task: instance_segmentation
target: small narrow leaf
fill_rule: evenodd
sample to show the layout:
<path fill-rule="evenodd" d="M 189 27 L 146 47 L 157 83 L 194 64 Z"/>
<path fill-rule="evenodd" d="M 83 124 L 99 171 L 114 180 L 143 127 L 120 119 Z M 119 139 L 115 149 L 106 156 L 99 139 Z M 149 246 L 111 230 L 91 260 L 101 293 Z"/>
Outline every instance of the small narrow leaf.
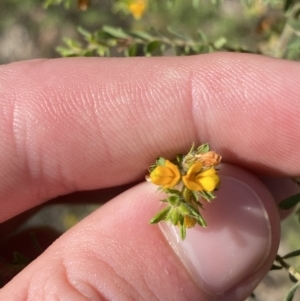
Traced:
<path fill-rule="evenodd" d="M 198 30 L 198 33 L 199 37 L 204 44 L 207 44 L 207 39 L 205 35 L 202 31 Z"/>
<path fill-rule="evenodd" d="M 200 213 L 196 216 L 197 222 L 200 226 L 201 226 L 205 228 L 207 227 L 207 224 L 205 220 Z"/>
<path fill-rule="evenodd" d="M 168 202 L 173 206 L 177 206 L 179 202 L 179 198 L 178 195 L 172 195 L 168 197 Z"/>
<path fill-rule="evenodd" d="M 221 37 L 215 41 L 214 44 L 215 49 L 220 49 L 225 46 L 227 42 L 226 38 L 222 37 Z"/>
<path fill-rule="evenodd" d="M 158 157 L 156 161 L 156 165 L 165 166 L 166 161 L 167 160 L 162 157 Z"/>
<path fill-rule="evenodd" d="M 181 195 L 181 192 L 178 190 L 169 188 L 164 190 L 167 191 L 165 192 L 172 194 L 179 195 L 177 196 Z"/>
<path fill-rule="evenodd" d="M 279 203 L 279 208 L 284 210 L 288 210 L 292 208 L 300 202 L 300 193 L 293 195 L 285 199 Z"/>
<path fill-rule="evenodd" d="M 216 196 L 211 192 L 204 191 L 200 192 L 201 195 L 203 199 L 204 199 L 208 202 L 210 203 L 211 201 L 212 200 L 216 198 Z"/>
<path fill-rule="evenodd" d="M 160 42 L 158 41 L 153 41 L 149 43 L 148 43 L 145 48 L 145 51 L 146 55 L 150 56 L 152 55 L 154 51 L 158 49 L 160 45 Z"/>
<path fill-rule="evenodd" d="M 166 207 L 157 213 L 150 221 L 151 224 L 159 223 L 161 220 L 165 220 L 165 219 L 169 213 L 171 209 L 171 207 L 169 206 L 167 207 Z"/>
<path fill-rule="evenodd" d="M 179 38 L 185 41 L 187 41 L 191 39 L 189 38 L 183 34 L 180 33 L 175 30 L 171 27 L 169 27 L 171 26 L 167 27 L 167 29 L 170 33 Z"/>
<path fill-rule="evenodd" d="M 183 155 L 176 155 L 177 164 L 178 162 L 180 165 L 183 159 Z"/>
<path fill-rule="evenodd" d="M 186 237 L 186 227 L 183 225 L 181 225 L 180 228 L 180 236 L 183 241 Z"/>
<path fill-rule="evenodd" d="M 291 252 L 283 256 L 282 255 L 282 259 L 285 259 L 293 257 L 300 256 L 300 250 L 296 250 L 296 251 Z"/>
<path fill-rule="evenodd" d="M 172 224 L 176 226 L 177 225 L 179 221 L 179 217 L 180 215 L 177 209 L 178 208 L 175 208 L 171 210 L 168 215 L 170 220 L 172 223 Z"/>
<path fill-rule="evenodd" d="M 79 33 L 83 36 L 88 40 L 92 37 L 92 34 L 86 30 L 79 26 L 77 29 Z"/>
<path fill-rule="evenodd" d="M 300 282 L 298 282 L 292 286 L 288 292 L 285 298 L 284 297 L 284 301 L 292 301 L 293 299 L 297 289 L 299 288 Z"/>
<path fill-rule="evenodd" d="M 133 57 L 136 56 L 137 52 L 137 45 L 135 44 L 131 46 L 128 48 L 128 55 L 129 57 Z"/>
<path fill-rule="evenodd" d="M 153 40 L 153 38 L 149 33 L 140 31 L 131 31 L 131 33 L 132 35 L 149 42 Z"/>
<path fill-rule="evenodd" d="M 210 150 L 209 145 L 210 144 L 207 143 L 203 144 L 197 148 L 196 152 L 197 154 L 201 154 L 206 153 Z"/>
<path fill-rule="evenodd" d="M 126 39 L 130 38 L 130 36 L 124 32 L 121 28 L 116 28 L 109 26 L 104 26 L 102 30 L 104 30 L 102 31 L 109 34 L 113 37 L 122 39 Z"/>

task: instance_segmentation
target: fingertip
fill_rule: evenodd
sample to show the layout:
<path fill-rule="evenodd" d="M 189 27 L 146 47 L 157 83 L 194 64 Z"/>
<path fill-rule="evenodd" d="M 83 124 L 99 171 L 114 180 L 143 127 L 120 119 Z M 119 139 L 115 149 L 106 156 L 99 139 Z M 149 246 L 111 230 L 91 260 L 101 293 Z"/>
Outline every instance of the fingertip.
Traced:
<path fill-rule="evenodd" d="M 217 198 L 210 204 L 205 204 L 203 215 L 208 224 L 208 228 L 202 228 L 198 227 L 188 230 L 187 238 L 182 242 L 177 227 L 163 225 L 162 229 L 173 248 L 193 276 L 194 280 L 202 290 L 214 295 L 221 295 L 224 300 L 244 300 L 267 272 L 275 257 L 279 242 L 280 232 L 278 211 L 274 200 L 271 194 L 263 184 L 252 174 L 238 167 L 226 164 L 222 164 L 220 168 L 221 186 L 217 194 Z"/>
<path fill-rule="evenodd" d="M 20 301 L 15 297 L 25 292 L 31 296 L 39 296 L 39 301 L 44 300 L 44 283 L 57 288 L 54 296 L 73 296 L 91 298 L 98 296 L 105 299 L 136 300 L 196 300 L 211 301 L 222 297 L 222 300 L 241 301 L 251 292 L 267 271 L 273 260 L 278 243 L 279 219 L 272 197 L 265 187 L 252 174 L 235 167 L 221 166 L 221 179 L 225 176 L 216 200 L 209 204 L 205 204 L 205 216 L 209 224 L 207 229 L 197 228 L 188 230 L 186 241 L 190 246 L 185 255 L 200 267 L 201 283 L 188 264 L 182 264 L 182 254 L 174 251 L 174 244 L 179 247 L 181 241 L 172 241 L 170 247 L 170 237 L 165 238 L 159 227 L 149 224 L 149 220 L 160 208 L 163 195 L 157 193 L 157 187 L 149 183 L 142 183 L 126 191 L 103 206 L 58 239 L 46 252 L 19 275 L 0 293 L 0 298 L 10 296 L 11 300 Z M 18 283 L 24 283 L 24 279 L 30 279 L 27 288 L 20 291 Z M 195 249 L 195 242 L 203 248 Z M 246 192 L 249 197 L 242 197 Z M 64 282 L 67 277 L 69 283 Z"/>

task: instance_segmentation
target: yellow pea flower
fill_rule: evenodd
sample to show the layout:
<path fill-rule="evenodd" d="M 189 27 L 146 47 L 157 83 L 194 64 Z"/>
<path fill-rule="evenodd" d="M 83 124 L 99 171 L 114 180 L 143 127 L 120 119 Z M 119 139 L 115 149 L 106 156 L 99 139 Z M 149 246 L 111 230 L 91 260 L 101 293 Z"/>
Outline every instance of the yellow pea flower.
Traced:
<path fill-rule="evenodd" d="M 189 169 L 186 175 L 182 177 L 182 179 L 186 187 L 191 190 L 196 191 L 205 191 L 210 192 L 214 191 L 219 182 L 219 177 L 215 169 L 213 168 L 208 169 L 201 172 L 202 167 L 202 163 L 200 162 L 195 162 Z"/>
<path fill-rule="evenodd" d="M 131 13 L 135 19 L 140 19 L 143 15 L 146 9 L 147 4 L 147 0 L 134 0 L 132 1 L 131 1 L 128 7 L 128 9 Z"/>
<path fill-rule="evenodd" d="M 179 181 L 181 176 L 178 167 L 174 164 L 172 163 L 168 160 L 165 161 L 165 166 L 157 166 L 150 174 L 150 178 L 151 182 L 157 185 L 161 186 L 165 189 L 174 187 Z"/>

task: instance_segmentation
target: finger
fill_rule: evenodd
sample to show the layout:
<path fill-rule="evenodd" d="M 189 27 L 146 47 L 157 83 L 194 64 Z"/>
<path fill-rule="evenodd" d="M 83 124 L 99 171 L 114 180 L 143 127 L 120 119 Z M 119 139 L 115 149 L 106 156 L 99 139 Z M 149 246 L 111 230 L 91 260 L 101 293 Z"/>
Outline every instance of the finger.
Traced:
<path fill-rule="evenodd" d="M 222 172 L 222 187 L 219 191 L 217 199 L 212 204 L 205 204 L 204 214 L 209 226 L 205 229 L 198 227 L 188 230 L 186 241 L 180 242 L 173 228 L 163 227 L 167 240 L 157 226 L 148 225 L 148 221 L 158 209 L 160 205 L 158 201 L 162 196 L 156 193 L 156 187 L 145 183 L 132 188 L 105 205 L 71 229 L 50 246 L 47 251 L 25 269 L 0 291 L 0 300 L 62 300 L 195 300 L 209 301 L 218 300 L 242 301 L 247 297 L 268 270 L 275 256 L 279 238 L 279 217 L 275 203 L 265 186 L 249 173 L 233 166 L 226 166 Z"/>
<path fill-rule="evenodd" d="M 300 90 L 295 82 L 300 74 L 300 64 L 250 55 L 215 54 L 182 58 L 124 59 L 66 59 L 47 61 L 39 60 L 8 65 L 0 67 L 1 105 L 0 115 L 1 139 L 0 165 L 1 169 L 0 193 L 2 200 L 0 214 L 1 221 L 53 197 L 75 191 L 101 188 L 128 183 L 144 176 L 146 168 L 157 155 L 169 157 L 186 152 L 192 143 L 210 142 L 213 148 L 221 153 L 226 161 L 243 165 L 256 171 L 273 172 L 291 176 L 299 173 L 297 144 L 299 145 L 298 117 L 300 112 L 300 103 L 293 101 L 299 98 Z"/>
<path fill-rule="evenodd" d="M 137 183 L 132 183 L 114 187 L 102 189 L 86 191 L 80 191 L 65 195 L 60 196 L 51 200 L 48 204 L 70 203 L 73 204 L 85 204 L 92 203 L 96 204 L 101 203 L 99 204 L 104 203 L 110 200 L 118 195 L 123 192 L 127 190 L 138 183 L 136 182 Z"/>

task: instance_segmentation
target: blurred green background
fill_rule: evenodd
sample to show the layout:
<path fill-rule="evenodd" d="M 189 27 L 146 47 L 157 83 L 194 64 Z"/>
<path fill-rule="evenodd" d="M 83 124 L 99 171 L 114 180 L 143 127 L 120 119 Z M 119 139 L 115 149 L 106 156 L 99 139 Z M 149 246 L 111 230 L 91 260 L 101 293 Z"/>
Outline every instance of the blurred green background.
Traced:
<path fill-rule="evenodd" d="M 288 1 L 246 1 L 232 0 L 228 1 L 192 0 L 183 1 L 179 0 L 168 1 L 156 0 L 149 1 L 147 6 L 140 18 L 135 18 L 133 13 L 130 9 L 130 1 L 96 0 L 91 1 L 87 9 L 83 10 L 86 1 L 58 1 L 62 5 L 51 5 L 46 9 L 43 1 L 33 0 L 0 0 L 0 64 L 36 58 L 49 58 L 60 57 L 55 47 L 63 45 L 63 38 L 78 40 L 83 45 L 87 44 L 77 30 L 79 26 L 89 31 L 99 30 L 105 25 L 120 27 L 125 30 L 148 32 L 172 38 L 199 40 L 199 30 L 208 41 L 214 42 L 222 38 L 230 49 L 237 51 L 241 50 L 273 56 L 279 53 L 284 58 L 299 60 L 300 46 L 296 23 L 291 24 L 292 32 L 287 25 L 289 18 L 288 11 L 284 12 L 283 7 Z M 59 231 L 65 231 L 99 206 L 91 204 L 79 205 L 67 205 L 57 204 L 43 208 L 29 220 L 26 226 L 31 227 L 37 225 L 48 225 L 55 228 Z M 269 273 L 256 291 L 256 300 L 267 301 L 283 300 L 284 294 L 291 285 L 285 271 L 274 271 Z M 296 220 L 295 215 L 283 222 L 283 238 L 279 253 L 283 254 L 299 248 L 299 224 Z M 288 31 L 287 40 L 282 42 L 283 34 Z M 172 51 L 167 50 L 164 55 L 173 55 Z M 289 1 L 290 5 L 294 5 L 299 1 Z M 64 9 L 66 4 L 70 5 L 69 9 Z M 122 55 L 115 50 L 114 55 Z M 300 265 L 298 260 L 295 265 Z"/>
<path fill-rule="evenodd" d="M 54 50 L 58 45 L 63 45 L 62 37 L 83 41 L 76 28 L 80 26 L 90 31 L 98 30 L 104 25 L 119 27 L 128 30 L 136 30 L 174 37 L 170 32 L 170 29 L 185 37 L 192 39 L 199 40 L 199 30 L 203 33 L 208 41 L 214 42 L 221 38 L 225 38 L 229 47 L 237 50 L 242 49 L 252 52 L 259 52 L 272 56 L 278 47 L 279 40 L 286 22 L 286 15 L 283 11 L 283 1 L 276 0 L 262 1 L 251 1 L 229 0 L 225 1 L 197 0 L 182 1 L 178 0 L 150 0 L 141 19 L 135 19 L 129 9 L 129 1 L 147 1 L 145 0 L 92 0 L 87 10 L 80 10 L 77 4 L 81 1 L 74 0 L 64 1 L 70 4 L 69 10 L 64 9 L 64 5 L 50 5 L 46 10 L 43 1 L 31 0 L 25 0 L 21 2 L 16 0 L 2 0 L 0 4 L 0 64 L 20 60 L 41 57 L 56 57 L 60 55 Z M 298 59 L 299 51 L 291 55 L 293 59 Z M 52 0 L 52 2 L 59 2 L 64 0 Z M 242 3 L 248 3 L 248 6 Z"/>

